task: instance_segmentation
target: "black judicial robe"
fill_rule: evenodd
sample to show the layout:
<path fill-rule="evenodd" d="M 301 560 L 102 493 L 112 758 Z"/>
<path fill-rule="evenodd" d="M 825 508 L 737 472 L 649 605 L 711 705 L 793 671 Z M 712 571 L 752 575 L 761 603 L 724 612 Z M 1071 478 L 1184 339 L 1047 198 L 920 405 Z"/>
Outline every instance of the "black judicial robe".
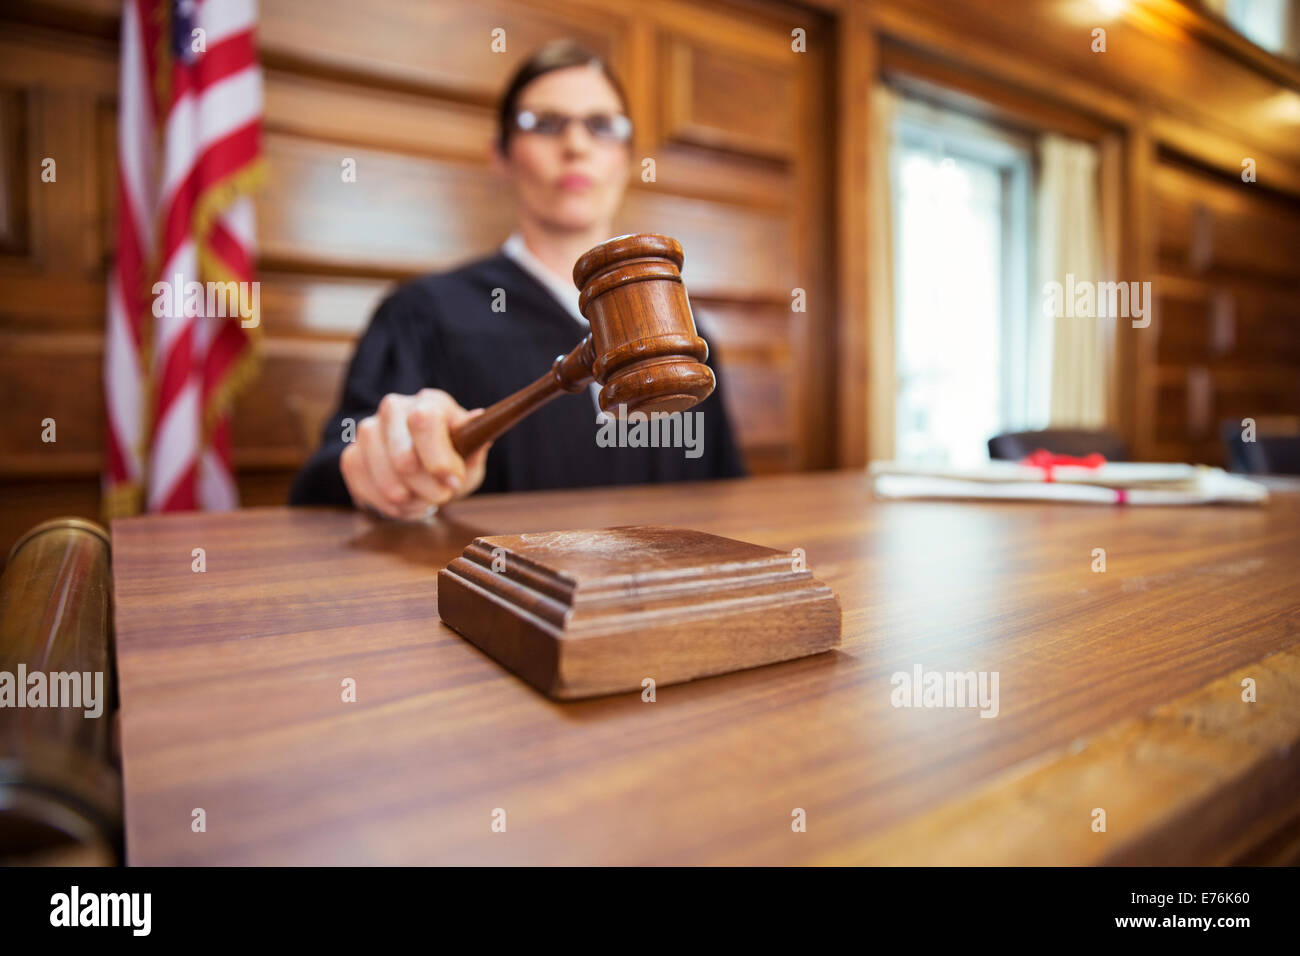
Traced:
<path fill-rule="evenodd" d="M 533 277 L 502 253 L 404 284 L 383 301 L 358 344 L 343 385 L 339 408 L 323 428 L 322 444 L 295 479 L 290 496 L 291 505 L 351 505 L 351 499 L 339 470 L 344 419 L 360 420 L 374 413 L 385 393 L 414 394 L 424 387 L 442 388 L 466 408 L 485 407 L 534 381 L 549 369 L 556 356 L 569 352 L 584 334 L 573 316 Z M 597 411 L 589 389 L 555 398 L 498 438 L 489 451 L 481 492 L 505 492 L 741 477 L 746 474 L 722 401 L 723 381 L 713 355 L 709 360 L 719 383 L 715 393 L 687 413 L 702 412 L 701 457 L 688 459 L 685 448 L 599 447 Z M 492 311 L 495 289 L 505 290 L 505 311 Z"/>

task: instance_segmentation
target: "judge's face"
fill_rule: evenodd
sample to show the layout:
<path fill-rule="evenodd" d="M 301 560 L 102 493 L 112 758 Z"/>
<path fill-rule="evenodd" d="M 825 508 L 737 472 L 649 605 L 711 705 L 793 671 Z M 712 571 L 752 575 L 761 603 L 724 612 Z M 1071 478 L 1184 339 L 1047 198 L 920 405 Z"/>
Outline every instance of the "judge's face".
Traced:
<path fill-rule="evenodd" d="M 607 231 L 622 200 L 630 169 L 630 143 L 592 134 L 584 123 L 570 120 L 560 132 L 514 130 L 505 157 L 497 156 L 500 167 L 511 183 L 522 214 L 549 231 L 570 232 Z M 518 110 L 552 120 L 556 114 L 567 117 L 617 116 L 624 112 L 618 94 L 598 69 L 581 65 L 546 73 L 527 85 L 518 99 Z"/>

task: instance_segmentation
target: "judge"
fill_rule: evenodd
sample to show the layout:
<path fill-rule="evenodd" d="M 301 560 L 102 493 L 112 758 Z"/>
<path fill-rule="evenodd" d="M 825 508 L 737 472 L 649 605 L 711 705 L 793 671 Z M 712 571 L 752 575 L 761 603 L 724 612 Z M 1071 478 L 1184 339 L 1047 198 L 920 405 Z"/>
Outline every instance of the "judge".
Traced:
<path fill-rule="evenodd" d="M 557 397 L 487 446 L 462 459 L 452 447 L 449 429 L 534 380 L 589 332 L 570 273 L 580 255 L 613 235 L 613 222 L 632 170 L 631 124 L 621 83 L 598 57 L 564 40 L 543 48 L 518 69 L 500 102 L 493 165 L 515 195 L 518 227 L 495 255 L 402 285 L 380 305 L 358 344 L 346 375 L 339 407 L 324 429 L 321 446 L 296 478 L 290 498 L 292 504 L 355 504 L 394 518 L 424 517 L 434 507 L 478 490 L 496 492 L 737 477 L 746 474 L 722 402 L 722 382 L 716 359 L 709 359 L 719 384 L 711 396 L 686 414 L 698 414 L 703 437 L 696 448 L 612 447 L 601 438 L 597 389 Z"/>

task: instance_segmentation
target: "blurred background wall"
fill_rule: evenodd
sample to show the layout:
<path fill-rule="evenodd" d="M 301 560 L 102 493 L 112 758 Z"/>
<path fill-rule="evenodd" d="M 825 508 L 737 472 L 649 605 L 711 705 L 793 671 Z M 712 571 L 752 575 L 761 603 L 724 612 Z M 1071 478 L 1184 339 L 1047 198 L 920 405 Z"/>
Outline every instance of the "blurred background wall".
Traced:
<path fill-rule="evenodd" d="M 1110 337 L 1084 343 L 1105 357 L 1100 415 L 1138 458 L 1221 463 L 1220 421 L 1300 415 L 1300 80 L 1294 4 L 1284 4 L 1282 39 L 1259 33 L 1254 43 L 1228 24 L 1226 4 L 1156 0 L 827 0 L 818 3 L 451 0 L 261 0 L 259 42 L 265 74 L 267 183 L 258 195 L 258 239 L 265 349 L 259 378 L 239 396 L 234 427 L 242 503 L 278 505 L 336 395 L 344 361 L 378 300 L 393 282 L 494 250 L 511 227 L 510 206 L 486 166 L 496 96 L 513 66 L 544 41 L 568 35 L 607 55 L 627 84 L 637 130 L 635 156 L 654 160 L 654 182 L 634 181 L 619 226 L 627 231 L 663 231 L 683 241 L 691 299 L 730 373 L 732 408 L 752 471 L 860 466 L 923 439 L 956 393 L 992 382 L 990 428 L 1019 425 L 1033 389 L 1024 368 L 1064 346 L 1032 342 L 1042 277 L 1027 258 L 1041 244 L 1045 143 L 1086 145 L 1095 164 L 1097 277 L 1153 282 L 1151 326 L 1115 322 Z M 112 250 L 118 5 L 110 0 L 8 1 L 0 9 L 0 550 L 36 521 L 57 514 L 98 515 L 103 421 L 101 372 L 106 270 Z M 963 182 L 962 235 L 995 237 L 999 265 L 976 270 L 950 253 L 925 261 L 925 221 L 906 234 L 905 174 L 927 189 L 954 175 Z M 904 343 L 917 337 L 898 324 L 919 292 L 966 281 L 966 297 L 944 299 L 922 354 L 939 359 L 914 370 Z M 965 321 L 986 321 L 1001 344 L 994 371 L 952 337 Z M 57 158 L 58 184 L 41 182 L 42 158 Z M 506 28 L 507 52 L 494 53 L 488 40 L 494 28 Z M 341 182 L 342 159 L 357 160 L 357 183 Z M 40 440 L 45 418 L 57 420 L 57 442 Z M 1255 182 L 1242 181 L 1244 160 L 1254 160 Z"/>

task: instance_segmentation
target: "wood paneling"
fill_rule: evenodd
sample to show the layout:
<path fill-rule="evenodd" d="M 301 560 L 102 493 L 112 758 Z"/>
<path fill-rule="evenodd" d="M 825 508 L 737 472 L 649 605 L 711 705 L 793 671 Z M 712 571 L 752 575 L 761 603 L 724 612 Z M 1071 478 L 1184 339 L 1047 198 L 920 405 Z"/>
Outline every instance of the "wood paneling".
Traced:
<path fill-rule="evenodd" d="M 1165 163 L 1158 167 L 1154 178 L 1158 223 L 1157 235 L 1161 269 L 1214 278 L 1239 277 L 1290 284 L 1292 289 L 1300 288 L 1300 256 L 1296 255 L 1300 236 L 1300 203 L 1257 184 L 1231 180 Z"/>
<path fill-rule="evenodd" d="M 319 442 L 319 430 L 338 397 L 340 365 L 346 362 L 351 352 L 351 342 L 318 341 L 314 342 L 273 339 L 267 343 L 258 388 L 245 391 L 235 401 L 234 428 L 241 438 L 236 449 L 237 462 L 240 467 L 293 469 Z"/>
<path fill-rule="evenodd" d="M 798 143 L 794 126 L 797 119 L 795 64 L 793 52 L 777 63 L 721 53 L 714 47 L 668 33 L 662 37 L 662 75 L 667 88 L 662 99 L 662 135 L 666 140 L 789 161 Z"/>
<path fill-rule="evenodd" d="M 686 253 L 682 275 L 691 295 L 730 299 L 740 303 L 756 300 L 780 302 L 790 311 L 792 289 L 799 284 L 801 270 L 790 229 L 790 216 L 763 209 L 679 197 L 638 188 L 630 193 L 621 214 L 615 219 L 616 232 L 648 231 L 661 232 L 679 238 Z"/>
<path fill-rule="evenodd" d="M 797 396 L 792 389 L 795 378 L 790 340 L 789 310 L 779 305 L 739 305 L 720 300 L 704 300 L 692 295 L 692 306 L 701 332 L 720 356 L 726 370 L 726 396 L 741 443 L 750 453 L 750 467 L 756 474 L 788 469 L 795 465 L 786 437 L 792 431 L 798 411 Z"/>
<path fill-rule="evenodd" d="M 0 254 L 22 256 L 30 254 L 29 218 L 28 214 L 27 151 L 28 119 L 26 98 L 23 89 L 0 87 Z"/>
<path fill-rule="evenodd" d="M 388 1 L 361 5 L 350 0 L 272 0 L 259 6 L 259 42 L 269 63 L 293 62 L 305 72 L 334 71 L 365 81 L 385 81 L 426 88 L 484 104 L 492 103 L 505 77 L 534 49 L 553 39 L 566 37 L 578 40 L 608 58 L 618 59 L 619 16 L 609 13 L 597 18 L 585 14 L 584 7 L 552 2 L 543 5 L 499 0 L 477 0 L 473 3 Z M 494 30 L 503 30 L 505 50 L 498 52 L 493 46 Z"/>
<path fill-rule="evenodd" d="M 268 332 L 274 333 L 274 337 L 339 338 L 353 339 L 363 332 L 369 317 L 393 284 L 390 280 L 353 276 L 341 276 L 288 272 L 264 267 L 260 273 L 261 304 Z"/>
<path fill-rule="evenodd" d="M 263 144 L 269 167 L 269 180 L 258 201 L 259 248 L 265 257 L 281 261 L 309 262 L 341 275 L 356 270 L 413 275 L 434 268 L 441 268 L 491 249 L 514 225 L 511 210 L 490 170 L 479 164 L 450 162 L 268 133 Z M 344 182 L 342 172 L 344 159 L 355 160 L 356 182 Z"/>
<path fill-rule="evenodd" d="M 0 417 L 0 455 L 5 477 L 82 476 L 98 472 L 103 437 L 102 416 L 101 337 L 91 332 L 66 332 L 56 336 L 34 333 L 0 332 L 0 406 L 10 411 Z M 53 418 L 55 442 L 44 442 L 42 421 Z"/>
<path fill-rule="evenodd" d="M 343 144 L 365 144 L 369 147 L 446 158 L 483 161 L 495 132 L 494 117 L 485 109 L 415 92 L 368 87 L 357 83 L 267 67 L 265 71 L 265 128 L 271 132 Z"/>
<path fill-rule="evenodd" d="M 495 175 L 482 164 L 449 162 L 387 151 L 357 149 L 269 132 L 265 147 L 271 170 L 270 181 L 259 202 L 259 243 L 264 259 L 308 264 L 340 274 L 356 271 L 413 275 L 431 268 L 444 268 L 475 255 L 491 252 L 513 226 L 513 211 Z M 797 270 L 785 215 L 774 211 L 673 195 L 640 186 L 631 192 L 615 226 L 617 232 L 660 231 L 678 237 L 687 253 L 683 274 L 692 292 L 748 298 L 761 296 L 788 301 Z M 357 182 L 344 182 L 340 174 L 345 157 L 356 161 Z"/>
<path fill-rule="evenodd" d="M 1155 169 L 1152 182 L 1156 213 L 1155 235 L 1159 272 L 1152 285 L 1156 300 L 1152 365 L 1155 413 L 1153 439 L 1162 450 L 1181 459 L 1222 464 L 1225 458 L 1218 434 L 1220 422 L 1300 412 L 1300 201 L 1262 186 L 1181 162 L 1169 155 Z"/>
<path fill-rule="evenodd" d="M 1286 366 L 1300 366 L 1300 336 L 1295 335 L 1288 317 L 1300 314 L 1300 287 L 1293 291 L 1263 288 L 1238 280 L 1215 282 L 1166 276 L 1160 280 L 1159 358 L 1164 362 L 1185 363 L 1208 357 L 1249 367 L 1263 360 Z"/>

